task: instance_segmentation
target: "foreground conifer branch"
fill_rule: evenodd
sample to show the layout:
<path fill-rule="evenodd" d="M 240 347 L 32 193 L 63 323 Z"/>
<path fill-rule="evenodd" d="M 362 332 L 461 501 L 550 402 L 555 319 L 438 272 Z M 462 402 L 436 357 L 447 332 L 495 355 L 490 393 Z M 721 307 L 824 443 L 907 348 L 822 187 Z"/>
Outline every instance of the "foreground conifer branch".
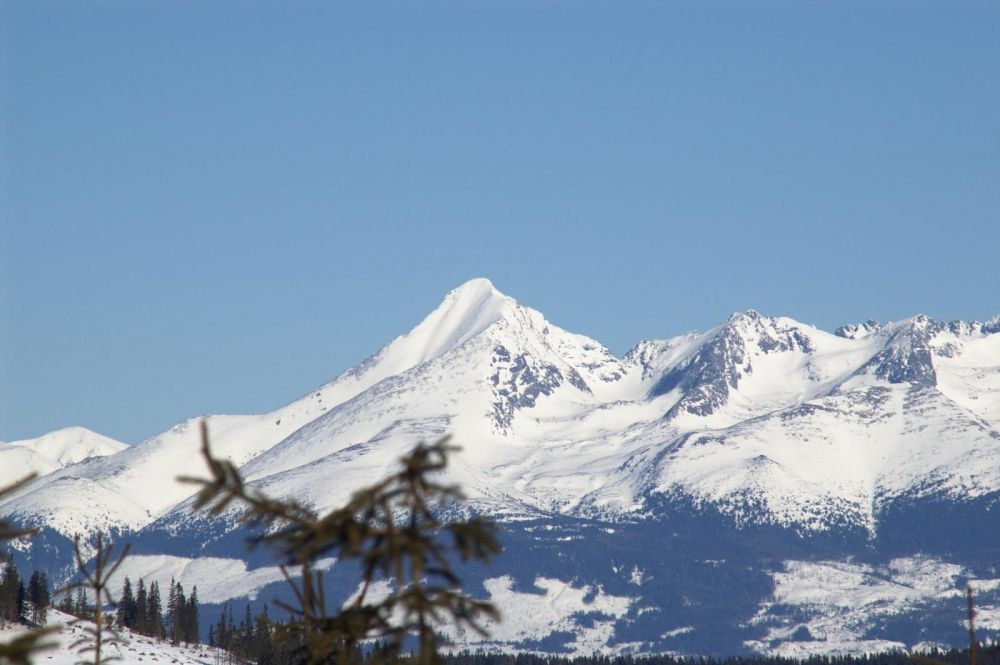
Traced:
<path fill-rule="evenodd" d="M 492 604 L 471 597 L 461 591 L 461 581 L 452 568 L 449 557 L 456 554 L 463 561 L 487 561 L 501 549 L 494 524 L 478 517 L 446 523 L 437 516 L 464 498 L 456 486 L 437 483 L 432 477 L 446 467 L 448 455 L 458 449 L 444 439 L 432 444 L 419 444 L 401 460 L 402 470 L 355 493 L 345 506 L 321 515 L 297 501 L 275 499 L 247 485 L 233 464 L 212 455 L 206 423 L 201 421 L 202 452 L 211 472 L 211 480 L 186 477 L 181 480 L 202 485 L 194 506 L 218 516 L 234 504 L 243 506 L 242 523 L 259 531 L 251 543 L 269 545 L 284 561 L 283 571 L 295 597 L 295 607 L 284 606 L 296 617 L 304 645 L 303 662 L 347 664 L 357 659 L 361 642 L 378 641 L 375 658 L 385 661 L 400 658 L 407 635 L 417 636 L 416 662 L 426 664 L 438 661 L 439 629 L 448 624 L 486 635 L 483 620 L 500 618 Z M 314 565 L 324 555 L 361 563 L 361 590 L 348 606 L 335 611 L 329 607 L 325 597 L 322 573 Z M 372 601 L 368 592 L 378 577 L 393 579 L 396 592 L 381 601 Z M 296 582 L 287 567 L 301 568 L 301 581 Z"/>
<path fill-rule="evenodd" d="M 79 534 L 74 539 L 74 557 L 81 580 L 61 588 L 60 592 L 69 592 L 74 589 L 90 593 L 94 599 L 94 610 L 91 619 L 94 625 L 85 627 L 83 636 L 72 644 L 81 656 L 92 653 L 92 660 L 80 660 L 77 665 L 98 665 L 117 659 L 117 656 L 107 656 L 103 651 L 105 646 L 122 642 L 119 635 L 111 626 L 103 611 L 103 604 L 114 605 L 113 600 L 108 589 L 110 579 L 122 563 L 129 552 L 130 544 L 126 545 L 116 557 L 114 543 L 104 543 L 102 534 L 98 531 L 95 542 L 95 552 L 91 561 L 92 569 L 88 569 L 87 563 L 81 552 Z"/>
<path fill-rule="evenodd" d="M 46 627 L 22 635 L 6 643 L 0 643 L 0 665 L 30 665 L 33 655 L 55 646 L 48 638 L 58 629 L 54 627 Z M 0 541 L 8 540 L 33 534 L 35 530 L 27 529 L 16 529 L 2 519 L 0 519 Z M 9 486 L 0 488 L 0 498 L 17 490 L 33 480 L 36 474 L 31 474 Z"/>

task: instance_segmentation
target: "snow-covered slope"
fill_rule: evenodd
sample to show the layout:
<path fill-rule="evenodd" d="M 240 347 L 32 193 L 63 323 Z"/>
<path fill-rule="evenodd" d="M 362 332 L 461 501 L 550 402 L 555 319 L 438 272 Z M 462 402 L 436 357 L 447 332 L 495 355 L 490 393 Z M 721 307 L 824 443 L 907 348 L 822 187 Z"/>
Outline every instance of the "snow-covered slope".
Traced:
<path fill-rule="evenodd" d="M 818 531 L 845 524 L 861 526 L 875 534 L 880 506 L 899 497 L 940 493 L 959 500 L 972 498 L 1000 490 L 1000 438 L 996 430 L 936 391 L 905 384 L 860 388 L 815 399 L 725 428 L 693 435 L 661 462 L 657 489 L 666 493 L 680 487 L 700 501 L 712 502 L 741 522 L 764 520 Z"/>
<path fill-rule="evenodd" d="M 89 506 L 66 501 L 57 488 L 72 484 L 87 492 L 94 489 L 107 495 L 100 500 L 120 515 L 108 519 L 107 526 L 137 529 L 192 493 L 192 486 L 175 482 L 179 475 L 203 475 L 207 471 L 201 459 L 198 419 L 192 419 L 102 460 L 88 460 L 85 464 L 44 468 L 42 462 L 21 460 L 16 470 L 28 469 L 48 474 L 0 505 L 0 509 L 29 523 L 50 526 L 67 535 L 99 526 Z M 272 412 L 256 416 L 207 416 L 215 452 L 242 465 L 329 410 L 389 377 L 428 360 L 450 344 L 457 344 L 491 323 L 510 302 L 498 294 L 486 280 L 476 280 L 450 294 L 441 306 L 408 335 L 398 338 L 369 359 L 309 394 Z"/>
<path fill-rule="evenodd" d="M 126 445 L 82 427 L 69 427 L 46 434 L 36 439 L 23 440 L 6 443 L 0 442 L 0 487 L 3 487 L 31 473 L 44 475 L 63 467 L 78 463 L 89 458 L 107 456 L 126 449 Z"/>
<path fill-rule="evenodd" d="M 507 509 L 582 515 L 632 515 L 643 510 L 651 493 L 687 495 L 745 519 L 820 529 L 847 522 L 875 532 L 879 505 L 897 497 L 941 493 L 968 498 L 1000 490 L 1000 434 L 991 419 L 993 406 L 984 404 L 976 412 L 962 404 L 993 402 L 988 376 L 1000 365 L 1000 347 L 986 345 L 999 337 L 978 325 L 946 326 L 920 316 L 856 339 L 748 311 L 705 334 L 645 344 L 619 361 L 594 341 L 562 331 L 539 314 L 493 292 L 489 319 L 455 317 L 447 334 L 453 346 L 434 344 L 434 355 L 332 409 L 243 467 L 246 475 L 276 493 L 297 495 L 323 509 L 342 501 L 358 482 L 383 475 L 412 442 L 451 433 L 464 448 L 455 465 L 454 476 L 478 500 Z M 963 363 L 967 346 L 982 360 L 977 386 L 964 392 L 951 377 L 971 373 Z M 464 297 L 482 294 L 479 282 L 471 293 L 454 292 L 445 303 L 466 312 L 479 310 L 464 303 Z M 927 377 L 947 377 L 948 392 L 937 390 Z M 347 478 L 332 489 L 323 478 Z M 401 354 L 405 337 L 393 343 Z"/>
<path fill-rule="evenodd" d="M 40 454 L 28 447 L 7 445 L 0 443 L 0 488 L 6 487 L 31 474 L 45 475 L 61 467 L 58 463 Z"/>
<path fill-rule="evenodd" d="M 166 665 L 203 665 L 218 658 L 214 650 L 202 645 L 175 645 L 134 633 L 126 628 L 120 632 L 121 642 L 106 645 L 105 655 L 121 665 L 148 665 L 155 663 Z M 43 662 L 53 665 L 75 665 L 87 657 L 93 658 L 92 654 L 80 654 L 81 645 L 73 647 L 77 641 L 85 637 L 87 628 L 93 629 L 94 623 L 85 621 L 76 621 L 74 617 L 53 609 L 48 611 L 47 626 L 59 629 L 45 640 L 53 646 L 35 655 L 35 662 Z M 6 642 L 24 634 L 27 628 L 10 625 L 0 625 L 0 642 Z"/>
<path fill-rule="evenodd" d="M 11 442 L 5 445 L 27 447 L 63 466 L 77 463 L 91 457 L 101 457 L 113 454 L 127 448 L 125 444 L 82 427 L 68 427 L 50 433 L 38 438 Z"/>
<path fill-rule="evenodd" d="M 212 416 L 207 419 L 215 451 L 243 466 L 244 475 L 277 493 L 295 495 L 323 509 L 342 500 L 361 482 L 382 475 L 413 442 L 451 434 L 463 448 L 452 473 L 474 497 L 504 511 L 628 515 L 643 511 L 650 493 L 682 493 L 749 518 L 817 528 L 846 520 L 875 529 L 876 499 L 932 491 L 988 493 L 1000 489 L 998 416 L 1000 408 L 1000 323 L 942 323 L 920 316 L 898 323 L 845 326 L 833 334 L 790 320 L 743 311 L 706 333 L 641 343 L 620 360 L 594 340 L 562 330 L 496 290 L 487 279 L 475 279 L 454 290 L 421 323 L 354 368 L 293 403 L 261 416 Z M 64 533 L 99 525 L 90 504 L 64 501 L 65 492 L 88 491 L 109 505 L 108 525 L 138 529 L 172 510 L 183 516 L 192 487 L 175 483 L 175 476 L 200 472 L 197 428 L 193 419 L 118 453 L 78 464 L 84 445 L 67 446 L 64 431 L 19 447 L 57 456 L 58 464 L 46 465 L 19 450 L 5 469 L 36 469 L 46 475 L 3 506 L 7 512 L 29 520 L 33 514 Z M 764 510 L 740 510 L 750 495 Z M 322 479 L 334 476 L 344 479 L 331 489 Z"/>

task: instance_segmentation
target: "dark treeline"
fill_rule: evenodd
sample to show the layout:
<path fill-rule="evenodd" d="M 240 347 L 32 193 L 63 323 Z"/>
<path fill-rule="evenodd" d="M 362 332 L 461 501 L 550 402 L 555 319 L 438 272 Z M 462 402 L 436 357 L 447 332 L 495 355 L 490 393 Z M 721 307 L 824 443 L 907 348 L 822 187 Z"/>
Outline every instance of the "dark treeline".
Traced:
<path fill-rule="evenodd" d="M 118 628 L 127 628 L 137 633 L 161 639 L 166 638 L 166 630 L 161 597 L 158 583 L 152 582 L 147 590 L 143 577 L 138 579 L 135 592 L 130 579 L 126 576 L 123 583 L 115 616 Z M 173 591 L 173 582 L 171 587 Z"/>
<path fill-rule="evenodd" d="M 139 578 L 135 586 L 127 575 L 123 582 L 114 613 L 114 627 L 118 629 L 128 629 L 135 633 L 163 640 L 168 640 L 175 644 L 185 643 L 196 644 L 201 642 L 199 623 L 199 605 L 197 595 L 197 587 L 193 587 L 190 596 L 186 596 L 183 586 L 172 579 L 165 605 L 157 582 L 152 582 L 147 586 L 143 578 Z M 93 619 L 94 609 L 82 588 L 77 588 L 74 593 L 64 593 L 56 607 L 62 612 L 81 619 L 89 620 Z"/>
<path fill-rule="evenodd" d="M 441 656 L 442 665 L 913 665 L 914 659 L 905 653 L 898 652 L 853 656 L 815 656 L 803 659 L 760 656 L 720 658 L 687 658 L 664 655 L 638 656 L 599 656 L 566 657 L 467 651 Z M 271 620 L 267 604 L 258 615 L 253 616 L 248 602 L 239 621 L 235 620 L 231 606 L 225 605 L 218 622 L 209 628 L 207 644 L 218 649 L 216 661 L 230 665 L 252 663 L 256 665 L 294 665 L 302 662 L 305 644 L 300 622 Z M 178 643 L 199 643 L 197 586 L 188 597 L 182 585 L 172 580 L 165 606 L 157 582 L 146 585 L 141 577 L 134 586 L 127 576 L 123 583 L 115 616 L 117 626 L 143 635 Z M 34 571 L 26 584 L 12 559 L 0 560 L 0 622 L 44 625 L 51 602 L 51 593 L 45 573 Z M 75 595 L 66 593 L 57 608 L 80 618 L 89 618 L 93 611 L 82 590 L 77 588 Z M 939 661 L 956 665 L 969 665 L 969 648 L 933 652 L 928 655 Z M 1000 665 L 1000 656 L 994 646 L 979 649 L 979 665 Z M 367 660 L 358 653 L 360 662 Z"/>
<path fill-rule="evenodd" d="M 914 665 L 915 661 L 909 654 L 898 652 L 852 656 L 817 656 L 801 659 L 761 656 L 751 656 L 722 658 L 678 657 L 666 655 L 634 656 L 599 656 L 564 657 L 480 652 L 462 652 L 457 654 L 441 656 L 442 665 Z M 939 661 L 956 665 L 966 665 L 970 663 L 969 648 L 930 652 L 929 656 Z M 984 649 L 980 649 L 979 665 L 1000 665 L 1000 655 L 995 654 L 989 659 L 982 659 Z"/>
<path fill-rule="evenodd" d="M 299 665 L 309 661 L 303 625 L 300 621 L 290 620 L 286 621 L 272 620 L 266 603 L 260 613 L 253 617 L 249 603 L 245 604 L 241 619 L 237 622 L 234 618 L 232 607 L 227 603 L 223 607 L 219 621 L 209 629 L 208 645 L 216 648 L 215 665 Z M 359 648 L 348 649 L 350 663 L 376 662 L 366 658 Z"/>
<path fill-rule="evenodd" d="M 762 656 L 748 656 L 721 658 L 681 657 L 667 655 L 621 656 L 604 656 L 598 655 L 574 657 L 546 656 L 476 651 L 466 651 L 455 654 L 443 654 L 440 658 L 441 665 L 914 665 L 916 661 L 908 654 L 901 652 L 848 656 L 814 656 L 802 659 Z M 304 642 L 301 623 L 271 620 L 266 603 L 261 614 L 253 616 L 248 602 L 238 623 L 234 618 L 232 608 L 226 603 L 218 622 L 209 629 L 208 644 L 217 648 L 215 663 L 223 665 L 299 665 L 304 662 Z M 940 662 L 956 665 L 970 665 L 969 648 L 932 651 L 926 655 Z M 1000 665 L 1000 646 L 993 644 L 979 647 L 977 665 Z M 366 658 L 363 653 L 356 653 L 353 662 L 383 663 L 379 658 Z"/>
<path fill-rule="evenodd" d="M 631 656 L 594 656 L 567 657 L 487 652 L 463 652 L 441 656 L 441 665 L 914 665 L 916 661 L 907 653 L 897 652 L 851 656 L 817 656 L 801 659 L 761 656 L 749 656 L 722 658 L 680 657 L 665 655 Z M 241 665 L 249 663 L 260 665 L 300 665 L 303 661 L 301 633 L 292 623 L 262 621 L 260 615 L 252 623 L 247 616 L 238 624 L 233 624 L 231 612 L 226 611 L 217 626 L 212 627 L 209 644 L 223 650 L 216 657 L 216 662 L 225 665 Z M 941 662 L 956 665 L 970 665 L 969 650 L 965 648 L 931 652 L 927 655 Z M 1000 665 L 1000 655 L 983 660 L 981 652 L 977 665 Z M 367 659 L 363 655 L 354 662 L 383 663 L 378 659 Z"/>
<path fill-rule="evenodd" d="M 76 589 L 76 593 L 67 592 L 62 595 L 60 600 L 56 606 L 58 610 L 66 614 L 82 619 L 90 619 L 93 614 L 93 606 L 88 602 L 83 589 Z"/>
<path fill-rule="evenodd" d="M 219 649 L 217 662 L 230 664 L 251 663 L 258 665 L 282 665 L 302 662 L 305 645 L 300 624 L 290 622 L 272 621 L 266 603 L 261 613 L 252 617 L 249 602 L 245 606 L 241 620 L 237 623 L 234 619 L 232 608 L 227 603 L 223 608 L 219 621 L 209 629 L 208 644 Z"/>
<path fill-rule="evenodd" d="M 29 623 L 40 626 L 46 622 L 48 610 L 51 605 L 51 594 L 46 574 L 38 571 L 33 571 L 27 583 L 23 580 L 12 558 L 0 559 L 0 623 Z"/>
<path fill-rule="evenodd" d="M 147 588 L 143 578 L 139 578 L 134 590 L 131 580 L 126 576 L 123 583 L 116 613 L 116 623 L 119 628 L 127 628 L 136 633 L 160 639 L 168 639 L 173 643 L 197 643 L 201 641 L 198 627 L 199 619 L 199 611 L 196 586 L 192 588 L 191 596 L 186 596 L 183 586 L 172 579 L 170 583 L 168 597 L 164 608 L 158 583 L 154 581 Z"/>

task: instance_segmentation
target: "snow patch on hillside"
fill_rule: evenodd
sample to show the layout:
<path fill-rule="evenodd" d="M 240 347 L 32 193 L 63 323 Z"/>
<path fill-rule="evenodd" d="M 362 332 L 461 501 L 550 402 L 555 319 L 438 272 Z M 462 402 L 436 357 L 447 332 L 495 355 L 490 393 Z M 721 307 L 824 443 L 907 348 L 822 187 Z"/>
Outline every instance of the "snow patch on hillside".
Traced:
<path fill-rule="evenodd" d="M 816 654 L 853 654 L 905 649 L 914 646 L 892 641 L 864 639 L 870 628 L 880 620 L 949 599 L 961 598 L 964 594 L 959 581 L 967 573 L 961 566 L 929 557 L 896 558 L 883 566 L 836 561 L 786 561 L 782 570 L 773 574 L 775 590 L 770 601 L 762 605 L 749 624 L 767 626 L 764 639 L 747 642 L 747 646 L 758 652 L 789 657 L 803 657 Z M 994 619 L 991 608 L 980 608 L 982 627 Z M 989 589 L 998 580 L 978 580 L 973 583 Z M 956 613 L 956 622 L 963 618 Z"/>
<path fill-rule="evenodd" d="M 496 605 L 501 615 L 501 622 L 486 622 L 486 628 L 490 635 L 487 641 L 468 631 L 459 634 L 449 633 L 457 648 L 502 649 L 506 651 L 532 651 L 531 647 L 525 648 L 522 643 L 539 642 L 556 633 L 572 633 L 575 637 L 567 646 L 572 655 L 611 654 L 627 651 L 636 645 L 608 645 L 614 635 L 615 622 L 627 614 L 636 599 L 608 594 L 600 587 L 578 586 L 553 578 L 537 577 L 533 584 L 539 593 L 515 592 L 513 579 L 507 576 L 485 580 L 484 585 L 489 595 L 488 600 Z"/>
<path fill-rule="evenodd" d="M 147 586 L 154 581 L 163 589 L 165 594 L 171 580 L 181 583 L 188 593 L 197 586 L 199 601 L 206 603 L 219 603 L 232 598 L 246 597 L 253 600 L 265 585 L 285 580 L 278 566 L 263 567 L 249 570 L 245 562 L 238 559 L 203 557 L 195 559 L 165 555 L 130 555 L 112 577 L 111 588 L 117 592 L 121 587 L 126 575 L 135 584 L 139 578 L 143 578 Z M 317 561 L 316 570 L 327 570 L 335 564 L 334 557 Z M 295 577 L 294 567 L 291 571 Z"/>

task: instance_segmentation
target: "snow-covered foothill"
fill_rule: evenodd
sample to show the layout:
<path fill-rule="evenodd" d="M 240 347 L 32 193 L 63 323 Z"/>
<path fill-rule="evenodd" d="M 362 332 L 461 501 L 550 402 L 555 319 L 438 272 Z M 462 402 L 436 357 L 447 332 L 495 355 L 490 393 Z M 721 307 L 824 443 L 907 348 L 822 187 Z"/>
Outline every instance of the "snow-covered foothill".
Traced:
<path fill-rule="evenodd" d="M 506 577 L 486 579 L 485 586 L 489 594 L 487 599 L 497 607 L 501 616 L 500 622 L 487 621 L 484 626 L 490 634 L 486 641 L 469 631 L 457 635 L 454 629 L 447 634 L 455 643 L 455 648 L 494 649 L 508 651 L 531 650 L 519 648 L 519 644 L 540 642 L 555 633 L 563 632 L 574 633 L 575 639 L 567 645 L 571 656 L 582 656 L 597 653 L 609 655 L 631 651 L 637 646 L 633 644 L 610 644 L 614 635 L 614 622 L 626 615 L 635 600 L 628 597 L 606 594 L 603 589 L 569 583 L 553 578 L 538 577 L 533 584 L 537 593 L 527 593 L 514 590 L 512 578 Z"/>
<path fill-rule="evenodd" d="M 783 571 L 774 574 L 775 589 L 772 598 L 760 608 L 752 622 L 768 627 L 765 639 L 747 645 L 759 652 L 798 658 L 821 654 L 851 654 L 918 649 L 922 646 L 865 637 L 880 620 L 901 615 L 920 606 L 926 607 L 943 600 L 962 598 L 966 594 L 962 585 L 967 573 L 962 566 L 930 557 L 907 557 L 893 560 L 882 566 L 838 561 L 785 561 Z M 995 606 L 977 608 L 980 628 L 995 628 Z M 972 580 L 973 589 L 985 590 L 995 588 L 1000 580 Z"/>
<path fill-rule="evenodd" d="M 118 632 L 122 642 L 105 644 L 105 653 L 113 658 L 117 665 L 150 665 L 155 662 L 164 665 L 205 665 L 214 661 L 214 651 L 205 645 L 173 645 L 167 642 L 136 634 L 127 629 Z M 39 652 L 34 661 L 54 665 L 77 665 L 83 656 L 79 653 L 79 646 L 74 647 L 74 643 L 85 636 L 85 630 L 94 626 L 92 622 L 77 620 L 71 616 L 55 610 L 48 610 L 47 626 L 59 628 L 55 634 L 48 637 L 47 641 L 53 644 L 53 648 Z M 5 642 L 22 634 L 29 629 L 10 625 L 0 626 L 0 642 Z"/>

